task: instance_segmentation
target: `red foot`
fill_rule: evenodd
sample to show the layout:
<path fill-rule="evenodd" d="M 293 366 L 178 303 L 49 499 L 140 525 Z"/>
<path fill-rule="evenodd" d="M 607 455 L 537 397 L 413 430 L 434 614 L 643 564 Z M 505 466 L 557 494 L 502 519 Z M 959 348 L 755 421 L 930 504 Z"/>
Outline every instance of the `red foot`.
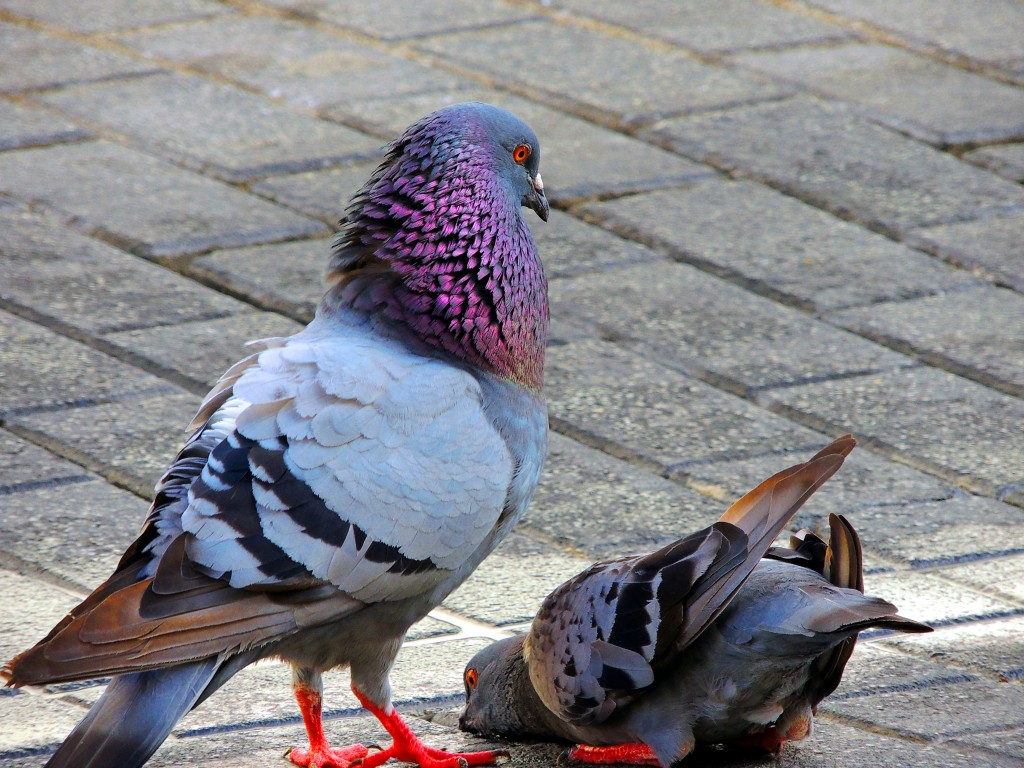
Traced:
<path fill-rule="evenodd" d="M 591 764 L 608 764 L 621 763 L 641 765 L 661 766 L 660 762 L 650 747 L 642 743 L 634 743 L 600 747 L 580 744 L 571 748 L 566 755 L 569 759 Z"/>
<path fill-rule="evenodd" d="M 327 745 L 322 726 L 322 701 L 319 691 L 303 686 L 295 686 L 295 694 L 310 741 L 310 749 L 292 749 L 287 755 L 294 764 L 305 768 L 350 768 L 354 762 L 363 758 L 368 754 L 368 749 L 360 744 L 341 749 L 332 748 Z"/>
<path fill-rule="evenodd" d="M 473 765 L 487 765 L 495 763 L 499 756 L 508 757 L 508 752 L 501 750 L 494 750 L 471 753 L 451 753 L 424 745 L 394 709 L 389 714 L 373 703 L 353 686 L 352 690 L 363 706 L 377 718 L 395 741 L 391 746 L 378 753 L 371 754 L 359 761 L 361 768 L 376 768 L 392 758 L 417 764 L 423 768 L 462 768 Z"/>
<path fill-rule="evenodd" d="M 774 755 L 778 755 L 786 741 L 775 728 L 771 727 L 766 730 L 749 734 L 734 740 L 728 745 L 738 750 L 761 751 Z"/>

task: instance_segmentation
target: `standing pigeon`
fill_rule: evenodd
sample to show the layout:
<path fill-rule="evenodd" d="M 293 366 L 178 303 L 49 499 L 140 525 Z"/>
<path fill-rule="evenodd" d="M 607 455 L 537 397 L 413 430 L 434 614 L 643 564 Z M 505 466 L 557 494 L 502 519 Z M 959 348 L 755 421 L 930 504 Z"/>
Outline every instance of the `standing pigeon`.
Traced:
<path fill-rule="evenodd" d="M 543 603 L 529 633 L 494 643 L 471 659 L 465 672 L 467 702 L 460 723 L 462 729 L 488 735 L 560 737 L 577 743 L 568 757 L 588 763 L 628 763 L 667 766 L 687 756 L 698 742 L 762 748 L 776 753 L 785 740 L 806 738 L 817 703 L 837 687 L 859 631 L 876 626 L 910 632 L 930 632 L 928 626 L 900 617 L 891 603 L 863 595 L 861 551 L 857 535 L 845 520 L 833 515 L 830 545 L 804 530 L 791 549 L 768 547 L 807 498 L 838 469 L 856 441 L 845 435 L 807 462 L 774 475 L 730 507 L 717 523 L 654 552 L 596 564 L 555 590 Z"/>
<path fill-rule="evenodd" d="M 4 669 L 10 685 L 43 684 L 115 675 L 106 691 L 51 759 L 48 766 L 122 768 L 143 765 L 179 719 L 245 666 L 265 656 L 280 657 L 292 664 L 294 691 L 308 731 L 310 748 L 289 753 L 296 765 L 340 768 L 356 763 L 372 768 L 393 757 L 431 768 L 494 762 L 494 752 L 456 755 L 424 746 L 393 709 L 388 675 L 405 633 L 466 578 L 512 528 L 533 496 L 546 451 L 547 413 L 541 394 L 548 315 L 545 277 L 520 207 L 527 205 L 546 221 L 549 210 L 539 170 L 539 144 L 532 130 L 506 110 L 470 102 L 445 108 L 420 120 L 389 146 L 385 160 L 353 199 L 333 250 L 326 293 L 310 326 L 290 338 L 267 340 L 265 349 L 230 368 L 207 397 L 194 422 L 198 428 L 159 483 L 147 523 L 112 575 L 38 643 Z M 321 671 L 350 665 L 353 692 L 395 739 L 391 747 L 372 754 L 363 746 L 328 748 L 321 725 Z"/>

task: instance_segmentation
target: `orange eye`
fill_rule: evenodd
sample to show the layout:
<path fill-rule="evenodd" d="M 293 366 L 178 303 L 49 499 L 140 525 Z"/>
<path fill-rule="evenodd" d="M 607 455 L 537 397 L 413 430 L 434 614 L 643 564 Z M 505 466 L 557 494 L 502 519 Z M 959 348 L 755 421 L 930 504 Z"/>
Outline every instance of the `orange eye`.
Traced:
<path fill-rule="evenodd" d="M 477 673 L 475 669 L 468 669 L 465 673 L 465 682 L 468 687 L 472 689 L 476 687 L 478 682 L 478 677 Z"/>
<path fill-rule="evenodd" d="M 520 144 L 515 147 L 512 154 L 515 162 L 521 164 L 525 162 L 529 157 L 531 153 L 531 150 L 529 146 L 525 144 Z"/>

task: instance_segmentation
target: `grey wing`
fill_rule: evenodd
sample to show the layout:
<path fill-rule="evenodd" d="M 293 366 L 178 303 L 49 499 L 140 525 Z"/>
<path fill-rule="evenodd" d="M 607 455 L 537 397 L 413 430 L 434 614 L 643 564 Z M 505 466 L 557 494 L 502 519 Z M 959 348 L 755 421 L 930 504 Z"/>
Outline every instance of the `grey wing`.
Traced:
<path fill-rule="evenodd" d="M 685 610 L 680 606 L 711 574 L 734 568 L 743 561 L 747 536 L 733 526 L 717 524 L 651 554 L 597 564 L 553 592 L 544 602 L 526 639 L 526 653 L 531 679 L 543 703 L 561 718 L 576 725 L 600 723 L 655 680 L 653 664 L 659 647 L 665 647 L 679 632 L 678 623 L 685 620 Z"/>

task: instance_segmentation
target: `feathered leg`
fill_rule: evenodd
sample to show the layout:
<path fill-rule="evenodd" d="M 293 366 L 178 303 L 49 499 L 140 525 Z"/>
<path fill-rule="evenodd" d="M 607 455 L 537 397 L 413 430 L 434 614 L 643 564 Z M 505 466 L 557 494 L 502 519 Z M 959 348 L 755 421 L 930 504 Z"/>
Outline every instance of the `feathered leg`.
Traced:
<path fill-rule="evenodd" d="M 509 756 L 506 750 L 492 750 L 470 753 L 451 753 L 424 745 L 389 703 L 383 709 L 372 701 L 353 684 L 352 689 L 362 705 L 378 719 L 394 740 L 392 745 L 380 752 L 368 756 L 361 761 L 362 768 L 376 768 L 392 758 L 405 762 L 415 763 L 422 768 L 459 768 L 464 766 L 493 764 L 499 756 Z"/>
<path fill-rule="evenodd" d="M 195 704 L 217 671 L 218 661 L 213 658 L 166 668 L 115 676 L 102 695 L 46 764 L 46 768 L 136 768 L 143 765 L 167 737 L 179 719 Z"/>
<path fill-rule="evenodd" d="M 309 740 L 309 749 L 293 748 L 287 756 L 297 766 L 323 768 L 348 768 L 354 760 L 365 757 L 368 753 L 368 748 L 358 743 L 346 748 L 331 748 L 327 743 L 322 724 L 322 675 L 311 669 L 293 667 L 293 686 L 294 694 L 301 712 Z"/>

